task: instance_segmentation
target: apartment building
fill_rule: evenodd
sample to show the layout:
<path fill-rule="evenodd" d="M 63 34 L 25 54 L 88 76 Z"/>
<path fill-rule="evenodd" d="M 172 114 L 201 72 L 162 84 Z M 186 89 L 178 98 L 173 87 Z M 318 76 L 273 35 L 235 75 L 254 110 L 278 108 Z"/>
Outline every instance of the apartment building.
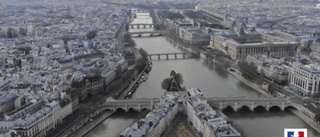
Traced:
<path fill-rule="evenodd" d="M 52 129 L 56 128 L 57 125 L 62 122 L 62 120 L 73 112 L 72 107 L 72 103 L 68 102 L 61 103 L 61 101 L 55 100 L 47 103 L 40 99 L 41 100 L 32 100 L 28 103 L 19 108 L 5 114 L 4 119 L 0 121 L 0 129 L 3 133 L 12 130 L 16 131 L 21 137 L 44 137 Z"/>
<path fill-rule="evenodd" d="M 320 92 L 320 67 L 314 64 L 310 64 L 312 65 L 303 65 L 297 68 L 293 69 L 293 70 L 291 73 L 290 82 L 290 86 L 298 90 L 304 95 L 310 95 L 319 94 Z"/>
<path fill-rule="evenodd" d="M 233 59 L 235 60 L 244 59 L 249 55 L 258 54 L 264 54 L 270 57 L 281 57 L 294 56 L 296 55 L 296 51 L 299 44 L 298 42 L 289 42 L 277 37 L 270 34 L 261 34 L 256 32 L 252 33 L 246 33 L 242 27 L 238 32 L 238 34 L 221 34 L 213 37 L 213 43 L 215 48 L 224 52 L 228 55 Z"/>
<path fill-rule="evenodd" d="M 120 135 L 120 137 L 160 137 L 161 134 L 166 130 L 173 120 L 178 112 L 178 101 L 176 96 L 172 95 L 167 95 L 162 97 L 159 104 L 158 103 L 158 107 L 147 114 L 146 118 L 140 120 L 130 127 L 124 130 Z"/>
<path fill-rule="evenodd" d="M 238 131 L 230 124 L 218 114 L 216 110 L 212 109 L 208 103 L 207 105 L 207 100 L 204 100 L 202 96 L 202 92 L 200 91 L 201 90 L 196 88 L 192 88 L 187 90 L 188 94 L 187 100 L 184 104 L 186 113 L 188 120 L 197 131 L 198 131 L 201 136 L 206 137 L 241 137 L 241 133 Z"/>
<path fill-rule="evenodd" d="M 248 55 L 246 59 L 246 62 L 250 63 L 248 64 L 253 64 L 257 69 L 256 71 L 260 74 L 261 74 L 268 78 L 273 80 L 278 83 L 283 84 L 287 83 L 289 78 L 289 72 L 284 64 L 284 61 L 280 60 L 281 59 L 269 58 L 268 56 L 261 54 L 255 54 L 253 55 Z"/>

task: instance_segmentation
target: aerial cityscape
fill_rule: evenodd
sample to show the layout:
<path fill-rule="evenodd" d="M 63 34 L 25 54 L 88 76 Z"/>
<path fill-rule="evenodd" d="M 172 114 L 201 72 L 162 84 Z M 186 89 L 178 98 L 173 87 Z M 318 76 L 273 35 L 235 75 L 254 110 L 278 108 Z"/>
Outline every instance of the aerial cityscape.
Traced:
<path fill-rule="evenodd" d="M 320 137 L 320 0 L 245 0 L 241 1 L 229 0 L 164 0 L 11 0 L 0 0 L 0 137 L 284 137 Z"/>

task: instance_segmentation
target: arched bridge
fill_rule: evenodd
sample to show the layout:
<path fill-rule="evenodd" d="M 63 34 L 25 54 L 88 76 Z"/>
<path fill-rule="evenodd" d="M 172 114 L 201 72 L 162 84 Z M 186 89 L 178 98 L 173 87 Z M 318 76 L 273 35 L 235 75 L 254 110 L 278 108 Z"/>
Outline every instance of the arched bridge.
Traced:
<path fill-rule="evenodd" d="M 137 32 L 130 32 L 131 35 L 136 35 L 141 36 L 143 34 L 150 34 L 150 36 L 159 35 L 163 35 L 166 33 L 163 31 L 141 31 Z"/>
<path fill-rule="evenodd" d="M 182 55 L 183 59 L 190 58 L 199 57 L 200 55 L 200 53 L 192 52 L 184 52 L 180 53 L 160 53 L 148 54 L 149 59 L 150 59 L 151 61 L 153 56 L 157 56 L 159 61 L 161 58 L 161 56 L 165 56 L 167 60 L 172 59 L 178 59 L 178 55 Z M 174 58 L 169 58 L 169 56 L 174 56 Z"/>
<path fill-rule="evenodd" d="M 150 10 L 144 9 L 132 9 L 131 12 L 136 13 L 143 13 L 150 12 Z"/>
<path fill-rule="evenodd" d="M 138 32 L 130 32 L 130 34 L 165 34 L 165 31 L 140 31 Z"/>
<path fill-rule="evenodd" d="M 271 108 L 275 107 L 279 108 L 284 111 L 287 108 L 291 107 L 295 108 L 300 111 L 303 106 L 290 102 L 283 98 L 265 97 L 233 97 L 231 98 L 204 98 L 208 103 L 209 104 L 217 107 L 221 110 L 228 108 L 226 107 L 230 107 L 235 111 L 239 111 L 237 110 L 244 108 L 242 107 L 247 107 L 251 110 L 254 111 L 256 108 L 261 107 L 265 108 L 267 111 Z M 130 109 L 140 111 L 143 109 L 147 109 L 151 110 L 155 108 L 161 100 L 157 98 L 150 98 L 123 100 L 115 100 L 111 98 L 109 98 L 102 107 L 103 110 L 110 110 L 115 111 L 118 109 L 122 109 L 126 111 Z"/>
<path fill-rule="evenodd" d="M 101 109 L 115 111 L 118 109 L 121 109 L 126 111 L 126 113 L 129 109 L 138 110 L 136 111 L 141 111 L 143 109 L 147 109 L 151 110 L 155 108 L 155 107 L 160 101 L 161 100 L 156 98 L 154 99 L 139 99 L 121 100 L 115 100 L 111 98 L 108 98 L 104 105 L 101 108 Z"/>
<path fill-rule="evenodd" d="M 279 108 L 284 111 L 287 108 L 292 107 L 297 109 L 300 110 L 301 106 L 297 104 L 290 102 L 283 98 L 265 97 L 254 97 L 256 98 L 250 97 L 249 98 L 243 97 L 234 97 L 232 98 L 207 98 L 208 103 L 213 105 L 217 107 L 222 110 L 228 108 L 226 107 L 230 107 L 235 111 L 239 111 L 237 110 L 244 108 L 242 107 L 246 107 L 253 111 L 257 108 L 260 107 L 261 107 L 267 110 L 268 112 L 270 109 L 271 108 L 275 108 L 273 107 Z"/>
<path fill-rule="evenodd" d="M 130 29 L 131 28 L 134 28 L 136 25 L 136 28 L 154 28 L 154 24 L 146 24 L 143 23 L 139 24 L 129 24 Z"/>

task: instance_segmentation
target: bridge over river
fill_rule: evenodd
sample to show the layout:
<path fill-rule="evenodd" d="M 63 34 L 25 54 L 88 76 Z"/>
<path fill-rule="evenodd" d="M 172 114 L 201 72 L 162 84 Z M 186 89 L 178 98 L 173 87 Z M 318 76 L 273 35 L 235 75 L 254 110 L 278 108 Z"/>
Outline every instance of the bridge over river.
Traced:
<path fill-rule="evenodd" d="M 298 110 L 301 110 L 301 105 L 294 103 L 289 101 L 284 98 L 264 97 L 234 97 L 230 98 L 204 98 L 208 103 L 220 109 L 221 110 L 228 108 L 226 107 L 230 107 L 235 111 L 239 111 L 237 110 L 244 108 L 242 107 L 246 107 L 253 111 L 257 108 L 261 107 L 269 111 L 270 109 L 275 107 L 284 111 L 287 108 L 294 108 Z M 147 109 L 151 110 L 155 108 L 160 101 L 161 100 L 157 98 L 149 99 L 145 98 L 141 99 L 120 100 L 116 100 L 112 98 L 108 98 L 105 103 L 102 107 L 105 110 L 110 110 L 114 111 L 118 109 L 122 109 L 126 111 L 130 109 L 134 109 L 135 110 L 140 111 L 143 109 Z"/>
<path fill-rule="evenodd" d="M 154 24 L 144 23 L 140 23 L 136 24 L 129 24 L 129 27 L 132 28 L 137 27 L 135 28 L 154 28 L 155 25 Z M 141 26 L 142 27 L 140 27 L 140 26 Z"/>
<path fill-rule="evenodd" d="M 150 36 L 154 36 L 158 35 L 161 36 L 165 35 L 165 31 L 140 31 L 136 32 L 130 32 L 131 35 L 138 35 L 139 37 L 143 35 L 144 34 L 149 34 Z"/>
<path fill-rule="evenodd" d="M 176 52 L 178 53 L 160 53 L 148 54 L 149 59 L 152 60 L 153 58 L 151 57 L 156 56 L 157 56 L 159 61 L 161 58 L 161 56 L 166 56 L 166 58 L 167 60 L 172 59 L 178 59 L 178 55 L 182 55 L 183 59 L 190 58 L 200 57 L 200 53 L 192 52 L 178 52 L 180 53 Z M 170 56 L 174 56 L 174 58 L 170 58 Z"/>

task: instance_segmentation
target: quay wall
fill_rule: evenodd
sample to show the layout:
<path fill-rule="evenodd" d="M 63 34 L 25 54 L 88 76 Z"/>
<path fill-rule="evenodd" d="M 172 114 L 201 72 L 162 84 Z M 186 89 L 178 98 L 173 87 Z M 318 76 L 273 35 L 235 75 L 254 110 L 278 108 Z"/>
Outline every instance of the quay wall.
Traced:
<path fill-rule="evenodd" d="M 92 130 L 97 126 L 104 121 L 113 114 L 111 113 L 103 113 L 103 114 L 99 116 L 95 119 L 92 119 L 94 120 L 90 122 L 85 124 L 77 130 L 78 131 L 68 136 L 69 137 L 80 137 L 84 136 Z"/>

